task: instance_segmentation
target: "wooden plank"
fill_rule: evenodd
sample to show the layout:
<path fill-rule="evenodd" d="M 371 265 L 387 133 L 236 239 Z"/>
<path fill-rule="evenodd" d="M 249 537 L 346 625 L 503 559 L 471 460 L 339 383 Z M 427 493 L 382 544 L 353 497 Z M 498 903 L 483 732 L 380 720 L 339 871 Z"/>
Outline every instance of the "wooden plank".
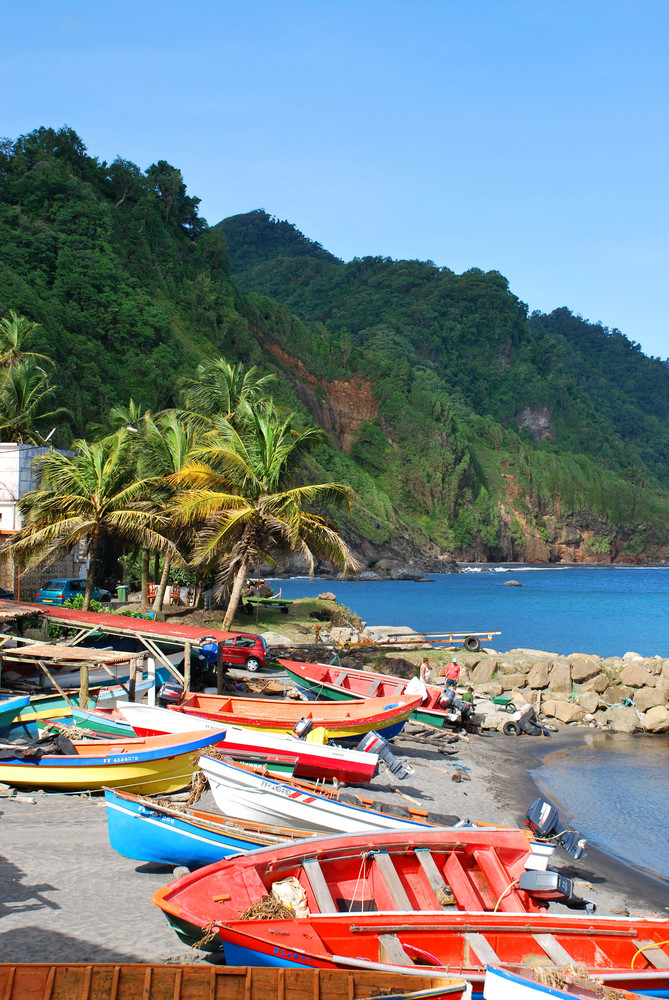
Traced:
<path fill-rule="evenodd" d="M 480 961 L 480 964 L 485 965 L 490 964 L 497 965 L 501 964 L 501 960 L 483 934 L 472 932 L 464 934 L 464 937 L 468 945 L 473 948 Z"/>
<path fill-rule="evenodd" d="M 302 862 L 302 867 L 305 873 L 321 913 L 334 913 L 338 912 L 318 860 L 312 858 L 306 859 Z"/>
<path fill-rule="evenodd" d="M 343 670 L 336 676 L 332 683 L 336 686 L 341 686 L 343 681 L 345 680 L 347 675 L 347 671 Z"/>
<path fill-rule="evenodd" d="M 427 848 L 417 848 L 415 854 L 438 902 L 437 890 L 446 888 L 446 884 L 435 862 L 430 850 Z M 441 907 L 454 904 L 440 903 Z"/>
<path fill-rule="evenodd" d="M 666 968 L 669 963 L 666 953 L 657 945 L 657 942 L 650 940 L 643 942 L 637 940 L 632 943 L 639 949 L 650 965 L 656 968 Z"/>
<path fill-rule="evenodd" d="M 490 847 L 474 851 L 474 857 L 480 869 L 485 876 L 493 892 L 497 908 L 502 911 L 509 912 L 525 912 L 525 909 L 511 887 L 514 882 L 502 864 L 494 848 Z"/>
<path fill-rule="evenodd" d="M 379 958 L 382 963 L 404 966 L 412 966 L 413 962 L 404 949 L 396 934 L 393 933 L 379 934 Z"/>
<path fill-rule="evenodd" d="M 532 937 L 557 966 L 565 966 L 575 964 L 573 958 L 553 936 L 552 934 L 536 933 Z"/>
<path fill-rule="evenodd" d="M 380 683 L 380 679 L 375 679 L 371 684 L 368 689 L 366 693 L 363 697 L 372 697 L 378 688 Z"/>
<path fill-rule="evenodd" d="M 399 910 L 413 910 L 413 907 L 406 892 L 396 869 L 390 856 L 387 851 L 378 851 L 373 854 L 373 859 L 383 876 L 395 904 Z"/>
<path fill-rule="evenodd" d="M 466 910 L 475 911 L 483 909 L 483 905 L 480 895 L 473 885 L 467 873 L 456 854 L 452 852 L 445 863 L 444 872 L 448 883 L 451 887 L 460 907 Z"/>

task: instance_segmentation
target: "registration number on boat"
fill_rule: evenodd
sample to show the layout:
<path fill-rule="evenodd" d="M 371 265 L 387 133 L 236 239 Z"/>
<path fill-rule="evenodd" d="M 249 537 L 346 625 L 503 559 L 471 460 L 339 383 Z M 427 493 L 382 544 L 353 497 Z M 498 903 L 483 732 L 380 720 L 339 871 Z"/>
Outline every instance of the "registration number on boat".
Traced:
<path fill-rule="evenodd" d="M 303 964 L 308 965 L 312 964 L 312 958 L 303 954 L 281 948 L 277 946 L 273 950 L 272 955 L 280 958 L 294 961 Z"/>
<path fill-rule="evenodd" d="M 135 755 L 123 755 L 121 756 L 116 756 L 104 758 L 103 761 L 104 764 L 110 764 L 125 763 L 136 762 L 140 760 L 139 756 Z"/>

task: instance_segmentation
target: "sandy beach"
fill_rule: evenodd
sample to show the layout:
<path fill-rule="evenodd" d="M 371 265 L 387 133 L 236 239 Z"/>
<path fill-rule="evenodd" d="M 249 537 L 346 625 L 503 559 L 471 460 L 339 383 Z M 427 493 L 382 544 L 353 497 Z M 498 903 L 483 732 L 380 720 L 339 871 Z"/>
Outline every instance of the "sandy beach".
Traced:
<path fill-rule="evenodd" d="M 138 863 L 120 856 L 109 846 L 104 801 L 102 796 L 20 793 L 15 797 L 0 797 L 0 950 L 4 961 L 191 962 L 207 960 L 182 945 L 150 898 L 154 890 L 173 880 L 170 868 Z M 504 825 L 521 826 L 526 808 L 538 792 L 529 774 L 542 754 L 580 738 L 578 731 L 568 731 L 551 740 L 511 739 L 495 734 L 472 736 L 448 745 L 449 756 L 411 739 L 416 730 L 410 726 L 393 744 L 393 750 L 410 764 L 414 772 L 400 782 L 384 771 L 368 787 L 378 799 L 406 804 L 411 800 L 430 810 Z M 665 913 L 667 888 L 591 849 L 587 857 L 577 862 L 558 851 L 556 865 L 578 881 L 579 892 L 596 902 L 600 913 Z M 202 800 L 203 807 L 216 810 L 208 793 Z M 470 780 L 452 780 L 457 770 Z M 35 804 L 21 800 L 34 798 Z"/>

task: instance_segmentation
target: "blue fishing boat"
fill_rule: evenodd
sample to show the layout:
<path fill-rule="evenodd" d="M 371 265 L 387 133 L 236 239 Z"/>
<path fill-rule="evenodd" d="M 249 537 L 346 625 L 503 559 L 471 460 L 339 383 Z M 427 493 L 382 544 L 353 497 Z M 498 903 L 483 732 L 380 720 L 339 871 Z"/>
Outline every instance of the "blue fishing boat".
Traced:
<path fill-rule="evenodd" d="M 0 734 L 4 735 L 9 729 L 14 719 L 29 703 L 30 699 L 29 695 L 12 697 L 0 699 Z"/>
<path fill-rule="evenodd" d="M 262 824 L 247 823 L 164 800 L 158 801 L 116 789 L 105 789 L 108 830 L 111 846 L 120 854 L 134 860 L 173 865 L 183 865 L 191 869 L 202 867 L 232 855 L 310 836 L 303 831 Z"/>

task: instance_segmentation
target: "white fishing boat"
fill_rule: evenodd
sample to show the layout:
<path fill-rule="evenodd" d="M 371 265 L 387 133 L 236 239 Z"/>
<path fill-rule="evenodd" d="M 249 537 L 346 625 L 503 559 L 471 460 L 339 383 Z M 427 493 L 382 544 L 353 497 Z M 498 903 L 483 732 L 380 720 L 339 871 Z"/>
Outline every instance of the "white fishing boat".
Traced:
<path fill-rule="evenodd" d="M 515 966 L 504 968 L 489 965 L 486 969 L 483 991 L 484 1000 L 559 1000 L 642 1000 L 642 995 L 617 988 L 589 977 L 584 971 L 580 973 L 574 969 L 563 970 L 544 967 L 530 968 Z"/>
<path fill-rule="evenodd" d="M 176 733 L 201 729 L 208 731 L 219 729 L 221 733 L 221 741 L 217 746 L 222 750 L 233 754 L 246 751 L 265 752 L 270 755 L 282 754 L 297 758 L 296 772 L 297 776 L 333 779 L 348 783 L 365 783 L 372 779 L 377 767 L 378 754 L 300 739 L 295 736 L 263 732 L 192 715 L 181 714 L 170 709 L 132 703 L 117 706 L 123 717 L 133 728 L 138 735 L 152 735 L 166 733 Z"/>
<path fill-rule="evenodd" d="M 316 790 L 306 782 L 280 782 L 250 767 L 216 759 L 204 754 L 200 759 L 199 766 L 207 778 L 217 806 L 224 813 L 237 819 L 280 826 L 288 826 L 305 831 L 322 833 L 341 832 L 361 832 L 374 829 L 423 828 L 428 824 L 428 814 L 419 810 L 407 810 L 393 806 L 394 813 L 379 812 L 367 806 L 357 796 L 339 791 Z"/>

